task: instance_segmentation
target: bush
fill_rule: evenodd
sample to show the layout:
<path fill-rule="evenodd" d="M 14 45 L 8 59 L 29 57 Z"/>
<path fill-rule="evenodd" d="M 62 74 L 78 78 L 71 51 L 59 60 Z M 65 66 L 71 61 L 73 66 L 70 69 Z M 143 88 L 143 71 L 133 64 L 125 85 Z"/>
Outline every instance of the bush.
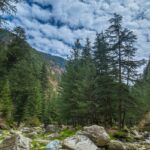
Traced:
<path fill-rule="evenodd" d="M 26 119 L 25 124 L 26 126 L 35 127 L 42 125 L 41 124 L 41 123 L 37 117 L 34 117 Z"/>
<path fill-rule="evenodd" d="M 129 134 L 125 131 L 119 130 L 121 131 L 117 131 L 113 133 L 110 135 L 111 139 L 118 140 L 119 138 L 120 141 L 129 142 L 134 142 L 134 139 L 128 135 Z"/>

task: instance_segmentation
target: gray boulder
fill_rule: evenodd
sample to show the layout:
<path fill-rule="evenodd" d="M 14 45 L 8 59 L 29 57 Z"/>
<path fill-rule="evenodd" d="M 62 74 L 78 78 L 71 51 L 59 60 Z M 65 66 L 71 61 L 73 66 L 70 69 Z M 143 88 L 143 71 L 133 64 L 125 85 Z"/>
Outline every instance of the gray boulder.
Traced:
<path fill-rule="evenodd" d="M 38 139 L 34 139 L 35 142 L 41 144 L 45 145 L 49 144 L 50 140 Z"/>
<path fill-rule="evenodd" d="M 98 146 L 104 146 L 108 145 L 109 141 L 110 143 L 110 138 L 106 131 L 105 131 L 104 127 L 103 127 L 96 125 L 91 125 L 93 126 L 85 127 L 84 127 L 83 131 L 80 133 L 78 134 L 82 134 L 88 137 Z"/>
<path fill-rule="evenodd" d="M 45 130 L 46 132 L 55 133 L 59 132 L 59 127 L 56 125 L 48 125 Z"/>
<path fill-rule="evenodd" d="M 127 150 L 139 150 L 139 145 L 135 143 L 126 143 L 126 146 Z"/>
<path fill-rule="evenodd" d="M 144 137 L 136 130 L 131 130 L 131 132 L 134 138 L 137 139 L 142 139 Z"/>
<path fill-rule="evenodd" d="M 63 141 L 63 148 L 66 148 L 72 150 L 98 150 L 98 147 L 87 137 L 83 135 L 74 135 L 73 137 L 69 137 Z"/>
<path fill-rule="evenodd" d="M 34 128 L 24 127 L 20 130 L 22 133 L 30 133 L 35 131 Z"/>
<path fill-rule="evenodd" d="M 57 138 L 61 135 L 58 133 L 53 133 L 47 136 L 49 137 L 47 138 L 52 139 Z"/>
<path fill-rule="evenodd" d="M 33 127 L 34 131 L 35 131 L 39 134 L 45 133 L 44 132 L 44 131 L 42 127 Z"/>
<path fill-rule="evenodd" d="M 16 135 L 12 135 L 12 136 L 5 139 L 0 145 L 0 150 L 30 150 L 30 144 L 31 140 L 28 138 L 27 138 L 20 134 L 14 134 Z"/>
<path fill-rule="evenodd" d="M 51 142 L 46 146 L 46 150 L 59 150 L 61 148 L 61 144 L 59 140 L 55 140 Z"/>
<path fill-rule="evenodd" d="M 121 142 L 116 140 L 111 140 L 109 144 L 109 150 L 126 150 L 126 146 Z"/>

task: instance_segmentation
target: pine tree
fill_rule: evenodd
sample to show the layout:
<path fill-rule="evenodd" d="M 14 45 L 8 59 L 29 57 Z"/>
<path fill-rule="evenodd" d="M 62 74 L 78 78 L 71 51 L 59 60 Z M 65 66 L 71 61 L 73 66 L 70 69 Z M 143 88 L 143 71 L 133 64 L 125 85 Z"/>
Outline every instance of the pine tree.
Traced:
<path fill-rule="evenodd" d="M 104 33 L 100 33 L 102 34 L 97 34 L 94 45 L 94 61 L 96 68 L 96 79 L 95 84 L 96 88 L 95 89 L 95 93 L 98 113 L 97 117 L 98 116 L 101 114 L 104 114 L 102 115 L 101 116 L 101 122 L 103 122 L 107 127 L 108 123 L 110 125 L 112 125 L 113 115 L 115 113 L 115 109 L 113 109 L 116 102 L 115 103 L 113 98 L 115 93 L 115 85 L 112 73 L 113 71 L 113 61 L 112 63 L 113 58 L 112 58 L 108 44 L 105 37 Z M 113 89 L 109 88 L 113 86 Z"/>
<path fill-rule="evenodd" d="M 42 110 L 41 101 L 41 90 L 39 81 L 36 81 L 35 79 L 33 89 L 31 89 L 29 96 L 28 96 L 25 108 L 24 117 L 26 119 L 33 118 L 31 117 L 39 118 L 40 120 L 41 114 L 41 108 Z"/>
<path fill-rule="evenodd" d="M 0 3 L 0 12 L 3 13 L 11 14 L 15 12 L 16 12 L 16 8 L 15 3 L 17 3 L 21 0 L 1 0 Z M 4 21 L 4 20 L 0 15 L 0 28 L 1 26 Z"/>
<path fill-rule="evenodd" d="M 41 86 L 42 92 L 41 90 L 42 96 L 42 103 L 41 101 L 42 107 L 42 112 L 41 119 L 43 122 L 45 126 L 47 126 L 49 122 L 50 124 L 51 120 L 51 116 L 49 114 L 49 109 L 50 105 L 49 107 L 50 103 L 52 90 L 51 88 L 52 88 L 50 84 L 49 77 L 48 69 L 46 63 L 44 63 L 42 67 L 41 74 L 41 78 L 40 76 L 41 82 Z"/>
<path fill-rule="evenodd" d="M 23 59 L 16 64 L 15 64 L 11 70 L 10 79 L 11 83 L 13 100 L 15 105 L 15 111 L 14 118 L 15 116 L 15 121 L 17 121 L 18 125 L 23 121 L 26 115 L 25 113 L 28 113 L 24 110 L 26 110 L 26 104 L 28 103 L 28 99 L 32 92 L 32 91 L 34 84 L 34 78 L 33 74 L 31 70 L 33 69 L 32 66 L 32 64 L 29 65 L 28 61 Z"/>
<path fill-rule="evenodd" d="M 131 91 L 132 91 L 132 95 L 136 101 L 136 107 L 137 108 L 133 109 L 131 116 L 132 122 L 131 120 L 132 124 L 138 123 L 139 119 L 140 121 L 141 119 L 146 112 L 150 110 L 150 100 L 149 102 L 150 96 L 150 81 L 149 83 L 150 79 L 150 57 L 148 61 L 148 62 L 145 68 L 144 69 L 143 74 L 141 74 L 141 76 L 136 82 L 132 88 Z M 135 115 L 132 115 L 133 114 Z"/>
<path fill-rule="evenodd" d="M 23 28 L 19 26 L 17 27 L 15 27 L 14 30 L 14 34 L 20 39 L 21 39 L 25 40 L 26 38 L 25 32 Z"/>
<path fill-rule="evenodd" d="M 62 74 L 62 79 L 60 85 L 60 111 L 61 117 L 63 121 L 64 122 L 75 125 L 77 124 L 78 116 L 78 109 L 77 98 L 74 91 L 76 91 L 77 87 L 77 85 L 76 84 L 79 78 L 79 74 L 78 74 L 80 66 L 80 59 L 81 49 L 81 45 L 79 40 L 77 40 L 74 45 L 72 52 L 72 55 L 66 66 L 66 69 L 63 75 Z"/>
<path fill-rule="evenodd" d="M 82 58 L 84 62 L 89 61 L 91 61 L 92 57 L 91 55 L 92 51 L 91 43 L 90 42 L 88 37 L 86 40 L 86 43 L 84 47 L 83 46 L 82 54 Z"/>
<path fill-rule="evenodd" d="M 4 12 L 9 13 L 16 11 L 16 7 L 12 4 L 15 3 L 19 2 L 19 0 L 1 0 L 0 3 L 0 11 Z"/>
<path fill-rule="evenodd" d="M 2 41 L 6 40 L 6 42 L 1 43 L 0 46 L 0 74 L 1 72 L 0 81 L 0 91 L 4 90 L 3 89 L 3 85 L 5 80 L 8 78 L 11 89 L 10 94 L 11 92 L 11 97 L 14 107 L 13 111 L 12 112 L 14 121 L 18 123 L 19 126 L 21 122 L 23 122 L 29 120 L 34 124 L 34 119 L 35 121 L 36 122 L 43 121 L 42 117 L 46 117 L 50 120 L 49 118 L 52 117 L 48 114 L 51 114 L 50 108 L 49 104 L 50 104 L 49 100 L 51 99 L 53 91 L 52 87 L 50 83 L 50 78 L 52 78 L 52 74 L 50 74 L 51 70 L 49 70 L 50 65 L 46 62 L 45 67 L 43 67 L 45 60 L 41 54 L 30 47 L 28 43 L 26 42 L 24 37 L 25 35 L 24 30 L 20 29 L 22 28 L 17 28 L 14 33 L 10 33 L 9 31 L 3 30 L 0 31 Z M 44 104 L 46 112 L 46 114 L 42 114 L 43 107 L 41 106 L 43 103 L 43 99 L 45 99 L 46 97 L 46 103 Z M 43 69 L 43 68 L 47 69 L 45 74 L 45 69 Z M 42 75 L 41 73 L 42 70 Z"/>
<path fill-rule="evenodd" d="M 95 67 L 92 58 L 92 48 L 89 40 L 87 37 L 85 46 L 83 48 L 81 57 L 79 70 L 78 73 L 78 79 L 76 82 L 76 88 L 74 91 L 77 103 L 78 109 L 77 108 L 78 116 L 78 123 L 84 125 L 86 125 L 88 121 L 88 123 L 96 123 L 96 117 L 94 103 L 94 98 L 95 100 L 94 93 L 95 75 Z"/>
<path fill-rule="evenodd" d="M 138 66 L 138 62 L 134 60 L 136 49 L 134 46 L 134 42 L 136 41 L 136 37 L 133 33 L 133 32 L 128 30 L 128 29 L 122 27 L 122 16 L 118 15 L 119 14 L 114 14 L 114 17 L 109 20 L 111 24 L 109 28 L 107 30 L 107 35 L 108 41 L 112 51 L 113 59 L 115 68 L 114 71 L 114 75 L 116 76 L 116 80 L 118 83 L 118 96 L 119 104 L 118 108 L 119 120 L 119 125 L 121 129 L 124 125 L 125 115 L 126 113 L 125 106 L 122 106 L 125 104 L 125 100 L 123 96 L 125 92 L 127 94 L 128 92 L 128 96 L 126 97 L 130 97 L 130 93 L 128 87 L 130 82 L 132 82 L 135 77 L 136 73 L 136 69 Z M 123 84 L 127 83 L 127 87 Z"/>
<path fill-rule="evenodd" d="M 74 44 L 73 49 L 71 52 L 72 54 L 71 55 L 71 59 L 76 61 L 77 60 L 81 59 L 80 58 L 81 52 L 82 47 L 79 39 L 77 39 Z"/>
<path fill-rule="evenodd" d="M 31 59 L 27 57 L 29 57 L 29 47 L 27 43 L 25 43 L 25 33 L 23 29 L 19 27 L 17 28 L 19 28 L 17 31 L 16 27 L 14 30 L 16 30 L 15 35 L 13 35 L 13 37 L 12 41 L 8 46 L 8 51 L 7 56 L 8 62 L 7 60 L 7 65 L 8 71 L 12 66 L 13 68 L 13 65 L 20 61 L 25 57 L 28 59 Z"/>
<path fill-rule="evenodd" d="M 4 84 L 3 88 L 1 92 L 0 97 L 1 104 L 0 109 L 2 112 L 4 117 L 8 120 L 12 119 L 13 107 L 14 109 L 13 104 L 13 102 L 12 101 L 10 89 L 9 80 L 6 80 Z"/>

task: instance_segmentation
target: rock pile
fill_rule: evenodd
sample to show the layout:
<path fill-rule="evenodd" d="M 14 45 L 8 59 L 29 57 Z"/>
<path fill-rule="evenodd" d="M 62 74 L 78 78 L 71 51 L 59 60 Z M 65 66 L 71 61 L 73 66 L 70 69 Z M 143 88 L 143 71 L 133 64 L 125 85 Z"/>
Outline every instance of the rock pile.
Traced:
<path fill-rule="evenodd" d="M 30 150 L 30 146 L 31 140 L 28 138 L 27 138 L 20 134 L 15 134 L 5 139 L 0 145 L 0 150 Z"/>
<path fill-rule="evenodd" d="M 6 130 L 8 131 L 3 130 L 0 134 L 0 143 L 0 150 L 38 150 L 42 149 L 49 150 L 150 150 L 150 142 L 148 142 L 144 138 L 144 132 L 140 133 L 136 128 L 130 129 L 124 131 L 120 131 L 114 128 L 106 131 L 103 126 L 94 125 L 86 127 L 84 127 L 79 131 L 76 130 L 69 127 L 69 128 L 65 127 L 65 129 L 60 128 L 56 127 L 53 125 L 49 126 L 46 132 L 43 127 L 33 127 L 29 128 L 25 127 L 19 130 Z M 1 135 L 5 136 L 3 139 Z M 72 133 L 73 129 L 75 132 Z M 145 134 L 149 135 L 148 133 Z M 71 135 L 70 133 L 71 130 Z"/>

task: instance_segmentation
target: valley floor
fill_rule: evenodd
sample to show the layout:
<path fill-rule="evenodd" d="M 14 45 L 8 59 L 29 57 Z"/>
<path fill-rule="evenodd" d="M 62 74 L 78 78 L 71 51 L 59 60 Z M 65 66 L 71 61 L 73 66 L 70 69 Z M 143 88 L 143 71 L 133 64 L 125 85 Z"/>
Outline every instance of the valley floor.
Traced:
<path fill-rule="evenodd" d="M 114 128 L 109 129 L 105 130 L 103 126 L 94 125 L 86 127 L 82 127 L 73 128 L 72 126 L 68 126 L 62 125 L 61 127 L 56 125 L 48 125 L 46 129 L 45 130 L 42 126 L 38 127 L 21 127 L 17 129 L 4 129 L 0 130 L 0 150 L 9 150 L 13 149 L 14 150 L 49 150 L 149 150 L 150 148 L 150 142 L 149 137 L 150 133 L 146 131 L 141 132 L 140 133 L 136 127 L 130 129 L 126 128 L 122 130 L 121 131 L 114 127 Z"/>

